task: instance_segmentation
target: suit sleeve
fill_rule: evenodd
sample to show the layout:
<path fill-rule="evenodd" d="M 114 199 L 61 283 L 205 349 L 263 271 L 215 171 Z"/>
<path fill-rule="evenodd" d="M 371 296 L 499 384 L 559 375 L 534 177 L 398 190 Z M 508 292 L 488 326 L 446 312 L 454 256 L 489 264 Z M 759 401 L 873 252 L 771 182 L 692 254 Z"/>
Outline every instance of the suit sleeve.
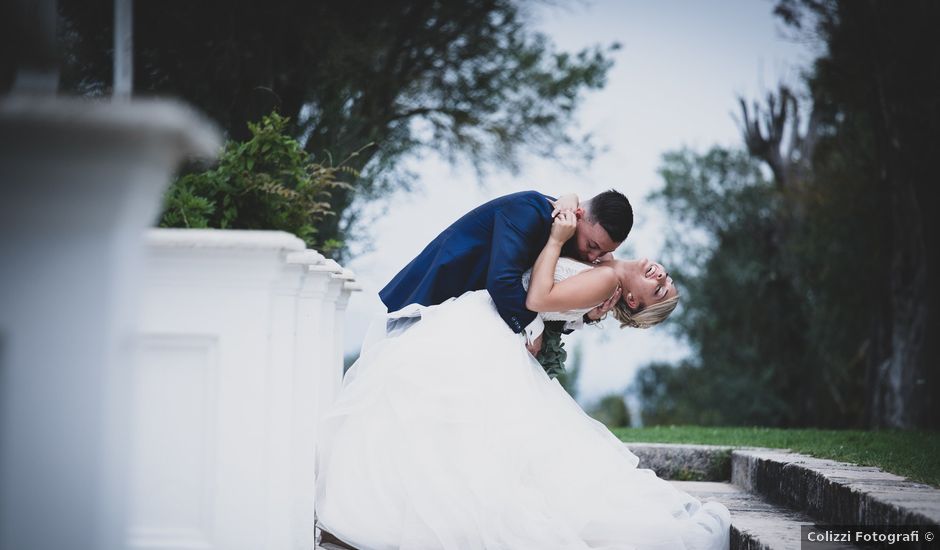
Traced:
<path fill-rule="evenodd" d="M 543 247 L 545 234 L 544 223 L 538 210 L 528 202 L 505 207 L 496 213 L 491 248 L 490 263 L 488 267 L 486 287 L 492 298 L 501 317 L 514 332 L 519 333 L 524 331 L 538 315 L 525 307 L 526 292 L 522 284 L 522 274 L 530 267 L 533 250 L 538 251 Z"/>

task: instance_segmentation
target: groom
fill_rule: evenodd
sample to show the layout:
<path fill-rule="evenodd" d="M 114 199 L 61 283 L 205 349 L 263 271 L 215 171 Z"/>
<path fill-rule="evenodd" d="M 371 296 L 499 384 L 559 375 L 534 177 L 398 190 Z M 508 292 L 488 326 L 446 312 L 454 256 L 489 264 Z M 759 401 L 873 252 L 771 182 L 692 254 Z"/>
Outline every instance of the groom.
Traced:
<path fill-rule="evenodd" d="M 539 352 L 544 326 L 539 316 L 525 307 L 526 292 L 522 284 L 522 274 L 532 266 L 548 239 L 553 219 L 553 198 L 534 191 L 524 191 L 496 198 L 470 211 L 443 231 L 413 260 L 398 273 L 378 294 L 390 313 L 414 303 L 425 306 L 434 305 L 472 290 L 487 289 L 501 317 L 514 332 L 524 334 L 528 350 L 535 356 Z M 632 207 L 625 196 L 614 190 L 606 191 L 579 205 L 575 211 L 577 222 L 576 234 L 565 244 L 563 255 L 591 263 L 607 258 L 626 238 L 633 224 Z M 596 321 L 615 304 L 606 302 L 585 316 L 587 322 Z"/>

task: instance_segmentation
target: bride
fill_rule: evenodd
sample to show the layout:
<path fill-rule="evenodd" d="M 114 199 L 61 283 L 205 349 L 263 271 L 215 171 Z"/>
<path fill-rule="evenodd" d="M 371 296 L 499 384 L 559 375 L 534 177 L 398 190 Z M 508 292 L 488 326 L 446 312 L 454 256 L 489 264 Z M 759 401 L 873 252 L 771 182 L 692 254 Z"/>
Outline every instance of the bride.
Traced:
<path fill-rule="evenodd" d="M 586 414 L 556 380 L 551 379 L 500 317 L 487 290 L 470 291 L 439 305 L 404 308 L 420 313 L 420 321 L 392 337 L 384 334 L 386 318 L 415 312 L 397 312 L 381 318 L 382 337 L 367 339 L 359 358 L 345 376 L 343 389 L 322 422 L 317 464 L 317 525 L 351 547 L 364 550 L 509 549 L 653 549 L 726 550 L 729 545 L 730 512 L 718 502 L 703 503 L 638 465 L 638 458 L 603 425 Z M 614 314 L 623 326 L 646 328 L 663 320 L 676 306 L 679 294 L 662 266 L 646 260 L 606 261 L 594 266 L 559 257 L 562 244 L 575 233 L 575 216 L 567 210 L 555 218 L 549 240 L 523 281 L 528 290 L 526 307 L 553 321 L 576 319 L 613 295 L 620 296 Z M 609 357 L 614 365 L 629 358 Z"/>

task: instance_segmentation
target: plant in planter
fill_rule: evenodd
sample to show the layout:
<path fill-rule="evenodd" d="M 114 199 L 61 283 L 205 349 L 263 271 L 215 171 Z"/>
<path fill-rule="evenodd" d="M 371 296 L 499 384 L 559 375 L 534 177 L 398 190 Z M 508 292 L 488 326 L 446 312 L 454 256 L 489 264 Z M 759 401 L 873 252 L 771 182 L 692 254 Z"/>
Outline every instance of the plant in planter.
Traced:
<path fill-rule="evenodd" d="M 298 236 L 310 247 L 326 254 L 342 246 L 341 242 L 331 239 L 320 241 L 317 226 L 325 217 L 335 215 L 330 202 L 332 190 L 353 188 L 350 184 L 339 179 L 341 175 L 358 177 L 358 171 L 346 165 L 350 158 L 334 166 L 331 159 L 326 163 L 318 162 L 286 131 L 289 119 L 274 112 L 262 118 L 259 123 L 248 123 L 253 137 L 245 142 L 227 141 L 217 165 L 207 170 L 189 173 L 177 179 L 166 193 L 163 213 L 159 225 L 163 227 L 253 229 L 270 229 L 287 231 Z"/>

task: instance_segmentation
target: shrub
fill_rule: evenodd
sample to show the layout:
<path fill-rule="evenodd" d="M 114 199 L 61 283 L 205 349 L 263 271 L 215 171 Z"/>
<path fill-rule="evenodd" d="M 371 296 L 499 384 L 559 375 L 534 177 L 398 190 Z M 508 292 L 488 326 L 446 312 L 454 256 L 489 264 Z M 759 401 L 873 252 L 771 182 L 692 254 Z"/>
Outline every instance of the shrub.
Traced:
<path fill-rule="evenodd" d="M 289 119 L 272 112 L 258 123 L 248 123 L 252 138 L 244 142 L 228 141 L 215 168 L 183 175 L 172 184 L 165 196 L 165 209 L 158 224 L 162 227 L 254 229 L 283 230 L 297 235 L 310 247 L 326 254 L 342 246 L 341 242 L 334 240 L 319 241 L 317 225 L 326 217 L 335 215 L 330 203 L 331 191 L 339 188 L 352 189 L 351 185 L 337 179 L 342 173 L 356 178 L 359 172 L 341 163 L 336 166 L 317 162 L 286 131 Z"/>

